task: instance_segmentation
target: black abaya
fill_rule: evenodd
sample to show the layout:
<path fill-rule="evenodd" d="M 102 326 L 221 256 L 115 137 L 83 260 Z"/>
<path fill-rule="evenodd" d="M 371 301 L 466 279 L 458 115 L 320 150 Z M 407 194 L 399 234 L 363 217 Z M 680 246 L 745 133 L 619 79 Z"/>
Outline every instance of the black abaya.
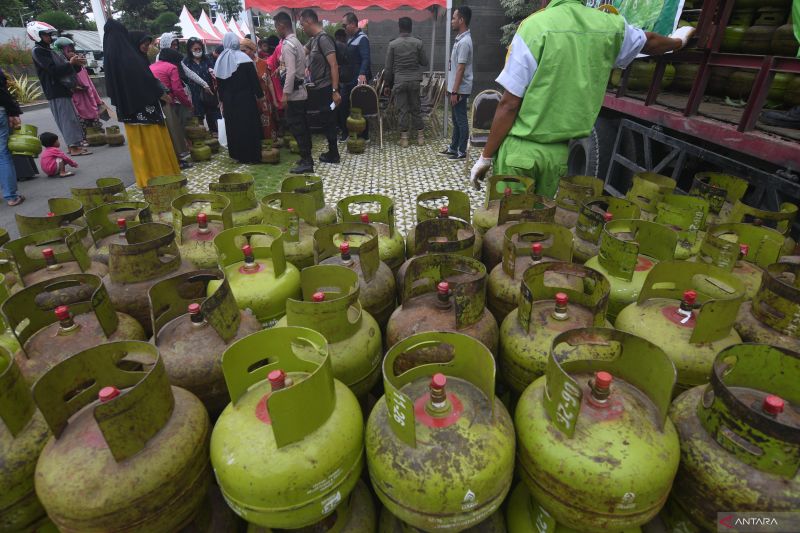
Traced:
<path fill-rule="evenodd" d="M 259 83 L 254 63 L 240 63 L 234 73 L 228 79 L 218 79 L 218 90 L 223 109 L 229 153 L 230 157 L 242 163 L 257 163 L 261 161 L 261 141 L 263 137 L 263 131 L 260 120 L 261 115 L 257 105 L 257 99 L 264 96 Z"/>

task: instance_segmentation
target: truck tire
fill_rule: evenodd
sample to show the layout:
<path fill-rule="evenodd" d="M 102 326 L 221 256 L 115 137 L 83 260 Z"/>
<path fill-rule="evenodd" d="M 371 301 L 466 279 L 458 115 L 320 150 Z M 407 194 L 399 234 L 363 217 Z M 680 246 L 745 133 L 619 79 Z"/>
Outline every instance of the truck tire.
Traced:
<path fill-rule="evenodd" d="M 571 140 L 569 144 L 568 161 L 568 175 L 582 175 L 593 176 L 605 180 L 611 156 L 619 127 L 619 120 L 599 116 L 589 136 L 584 138 Z"/>

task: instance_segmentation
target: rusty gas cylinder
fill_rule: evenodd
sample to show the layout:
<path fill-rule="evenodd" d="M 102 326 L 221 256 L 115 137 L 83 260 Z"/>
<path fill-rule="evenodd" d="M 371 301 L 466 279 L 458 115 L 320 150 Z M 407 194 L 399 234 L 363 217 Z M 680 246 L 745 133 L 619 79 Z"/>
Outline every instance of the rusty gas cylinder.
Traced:
<path fill-rule="evenodd" d="M 580 208 L 576 224 L 571 230 L 574 236 L 573 245 L 573 261 L 577 263 L 583 263 L 599 253 L 600 239 L 605 224 L 615 219 L 639 219 L 641 212 L 640 208 L 635 204 L 627 200 L 610 196 L 598 196 L 587 200 Z"/>
<path fill-rule="evenodd" d="M 360 223 L 335 223 L 319 229 L 314 233 L 315 251 L 315 259 L 318 264 L 344 266 L 354 271 L 358 276 L 360 289 L 359 301 L 363 308 L 376 320 L 382 331 L 384 331 L 389 318 L 396 307 L 396 285 L 394 276 L 387 264 L 380 260 L 378 249 L 378 230 L 371 225 Z M 337 247 L 334 241 L 337 235 L 344 239 Z M 359 238 L 350 240 L 351 235 Z"/>
<path fill-rule="evenodd" d="M 508 226 L 504 233 L 504 242 L 502 262 L 494 267 L 489 274 L 487 290 L 487 306 L 499 324 L 517 305 L 520 292 L 520 283 L 526 270 L 534 264 L 551 261 L 572 261 L 572 235 L 568 228 L 552 223 L 523 222 Z M 496 226 L 491 231 L 502 226 Z M 564 284 L 569 282 L 563 279 Z"/>
<path fill-rule="evenodd" d="M 731 175 L 717 172 L 703 172 L 695 174 L 689 194 L 693 196 L 698 196 L 707 200 L 709 204 L 708 224 L 716 224 L 727 218 L 735 203 L 743 198 L 749 185 L 747 180 Z"/>
<path fill-rule="evenodd" d="M 597 197 L 603 194 L 604 181 L 594 176 L 574 175 L 561 177 L 558 184 L 558 189 L 555 197 L 556 209 L 554 221 L 560 225 L 569 228 L 574 228 L 577 222 L 581 206 L 591 198 Z"/>
<path fill-rule="evenodd" d="M 8 260 L 12 267 L 13 277 L 16 281 L 10 288 L 11 293 L 15 293 L 27 286 L 43 281 L 66 275 L 84 273 L 94 274 L 101 277 L 107 273 L 106 266 L 98 262 L 91 261 L 80 237 L 80 232 L 73 227 L 64 227 L 36 232 L 12 241 L 7 242 L 4 246 Z"/>
<path fill-rule="evenodd" d="M 98 178 L 95 182 L 95 187 L 73 187 L 69 189 L 73 199 L 78 200 L 82 205 L 85 212 L 87 212 L 106 203 L 125 201 L 128 199 L 126 187 L 122 179 L 118 177 L 109 176 Z"/>
<path fill-rule="evenodd" d="M 675 190 L 677 183 L 673 178 L 652 172 L 641 172 L 633 176 L 630 190 L 626 193 L 625 198 L 640 207 L 641 211 L 641 218 L 644 220 L 653 221 L 658 211 L 658 205 L 662 200 L 666 194 L 671 194 Z"/>
<path fill-rule="evenodd" d="M 608 318 L 613 324 L 618 313 L 626 306 L 636 300 L 648 273 L 656 262 L 673 259 L 677 243 L 677 233 L 667 226 L 642 220 L 612 220 L 603 227 L 598 255 L 590 258 L 584 264 L 606 276 L 611 284 L 608 311 Z"/>
<path fill-rule="evenodd" d="M 153 343 L 158 347 L 171 383 L 195 394 L 205 405 L 211 417 L 215 418 L 229 402 L 229 398 L 222 373 L 221 358 L 225 349 L 238 339 L 261 329 L 260 324 L 250 311 L 239 311 L 225 275 L 217 269 L 184 273 L 158 282 L 151 287 L 149 291 L 154 329 Z M 217 286 L 213 292 L 207 289 L 211 281 L 215 281 Z"/>
<path fill-rule="evenodd" d="M 175 229 L 175 239 L 183 259 L 191 263 L 197 268 L 216 268 L 218 259 L 216 249 L 214 245 L 214 238 L 223 231 L 233 227 L 232 211 L 229 199 L 221 194 L 211 193 L 203 194 L 186 194 L 174 200 L 172 204 L 173 214 L 172 224 Z M 196 214 L 190 214 L 195 208 L 200 208 Z"/>
<path fill-rule="evenodd" d="M 497 354 L 499 332 L 496 320 L 485 306 L 487 277 L 484 265 L 473 258 L 448 254 L 429 254 L 412 259 L 406 270 L 400 299 L 401 304 L 393 313 L 387 326 L 386 345 L 391 346 L 412 334 L 430 331 L 448 331 L 459 332 L 473 337 L 485 344 L 493 354 Z"/>
<path fill-rule="evenodd" d="M 720 216 L 720 222 L 727 223 L 737 223 L 741 222 L 774 228 L 784 236 L 784 243 L 781 251 L 784 256 L 792 253 L 797 243 L 790 235 L 791 230 L 798 213 L 798 206 L 793 203 L 785 202 L 781 203 L 778 211 L 758 209 L 737 200 L 730 211 L 726 216 Z"/>
<path fill-rule="evenodd" d="M 313 241 L 313 236 L 318 226 L 314 197 L 310 194 L 291 192 L 270 193 L 262 198 L 260 202 L 265 224 L 277 227 L 283 231 L 283 239 L 286 260 L 301 270 L 306 267 L 314 264 Z"/>
<path fill-rule="evenodd" d="M 315 175 L 304 174 L 302 175 L 289 176 L 283 179 L 281 183 L 281 192 L 291 192 L 304 194 L 308 194 L 313 198 L 316 211 L 316 226 L 321 227 L 338 222 L 335 208 L 326 204 L 324 194 L 322 178 Z"/>
<path fill-rule="evenodd" d="M 778 261 L 784 238 L 779 232 L 770 228 L 740 223 L 712 225 L 708 227 L 699 253 L 695 261 L 713 265 L 733 273 L 741 280 L 745 287 L 744 297 L 745 301 L 752 300 L 760 287 L 764 268 Z"/>
<path fill-rule="evenodd" d="M 0 347 L 0 531 L 9 532 L 38 531 L 48 520 L 44 509 L 34 491 L 34 472 L 39 455 L 49 436 L 49 429 L 42 415 L 35 406 L 29 385 L 24 379 L 10 352 Z"/>
<path fill-rule="evenodd" d="M 475 209 L 473 217 L 473 222 L 479 233 L 484 234 L 492 227 L 497 225 L 500 203 L 500 199 L 507 195 L 518 194 L 529 192 L 533 193 L 535 188 L 535 179 L 528 177 L 520 176 L 495 175 L 488 178 L 486 182 L 486 196 L 483 206 Z"/>
<path fill-rule="evenodd" d="M 708 210 L 708 202 L 703 198 L 671 193 L 666 193 L 657 204 L 657 209 L 654 221 L 671 228 L 677 233 L 677 242 L 674 259 L 685 260 L 695 256 L 699 251 L 704 234 L 701 230 L 705 229 Z"/>
<path fill-rule="evenodd" d="M 397 227 L 394 200 L 387 196 L 375 194 L 361 194 L 348 196 L 338 201 L 336 209 L 339 220 L 343 222 L 360 222 L 373 225 L 378 231 L 379 256 L 395 273 L 405 260 L 405 239 Z"/>
<path fill-rule="evenodd" d="M 495 395 L 495 364 L 485 345 L 466 335 L 449 332 L 429 332 L 409 336 L 390 348 L 383 362 L 384 395 L 373 408 L 366 427 L 366 449 L 369 472 L 376 494 L 387 509 L 405 523 L 424 531 L 464 531 L 484 521 L 499 508 L 511 485 L 514 462 L 515 438 L 510 416 L 502 403 Z"/>
<path fill-rule="evenodd" d="M 131 316 L 115 311 L 105 287 L 99 277 L 91 274 L 72 274 L 34 284 L 9 297 L 2 305 L 2 310 L 8 321 L 8 326 L 15 332 L 21 348 L 14 357 L 25 378 L 32 383 L 55 364 L 75 353 L 96 345 L 118 340 L 146 340 L 145 332 L 140 324 Z"/>
<path fill-rule="evenodd" d="M 411 238 L 414 245 L 413 254 L 396 271 L 396 282 L 398 293 L 402 293 L 405 274 L 410 263 L 414 258 L 433 253 L 455 255 L 470 257 L 480 256 L 480 250 L 475 245 L 477 237 L 473 226 L 463 220 L 455 218 L 446 218 L 442 217 L 423 221 L 414 226 L 410 233 L 415 236 Z"/>
<path fill-rule="evenodd" d="M 511 195 L 501 197 L 498 215 L 498 224 L 485 232 L 482 253 L 482 260 L 489 272 L 502 262 L 505 246 L 505 235 L 508 228 L 520 222 L 553 222 L 556 209 L 556 205 L 554 201 L 541 196 L 530 193 Z"/>
<path fill-rule="evenodd" d="M 73 227 L 79 234 L 86 249 L 90 248 L 93 243 L 84 216 L 85 211 L 81 203 L 77 200 L 70 198 L 49 198 L 48 203 L 48 211 L 39 216 L 32 216 L 15 213 L 16 224 L 21 237 L 44 230 L 66 227 Z M 35 257 L 40 255 L 42 247 L 53 247 L 45 245 L 37 247 L 32 246 L 30 250 L 27 250 L 28 254 Z M 57 253 L 65 250 L 65 245 L 60 244 L 55 247 Z"/>
<path fill-rule="evenodd" d="M 465 192 L 456 190 L 435 190 L 423 192 L 416 197 L 416 223 L 418 224 L 426 220 L 437 218 L 453 218 L 461 220 L 469 224 L 471 223 L 469 196 Z M 413 228 L 406 236 L 406 257 L 411 257 L 415 255 L 416 245 L 416 233 Z M 473 250 L 473 254 L 476 259 L 480 259 L 483 239 L 482 235 L 472 223 L 475 239 Z"/>
<path fill-rule="evenodd" d="M 153 222 L 162 222 L 168 224 L 172 224 L 172 201 L 179 197 L 188 193 L 187 185 L 188 179 L 181 175 L 173 175 L 171 176 L 158 176 L 150 179 L 147 184 L 142 190 L 143 197 L 150 205 L 151 214 Z"/>
<path fill-rule="evenodd" d="M 152 221 L 149 204 L 145 202 L 127 201 L 118 201 L 104 204 L 86 212 L 86 218 L 93 244 L 88 251 L 89 255 L 93 260 L 107 265 L 109 260 L 108 256 L 109 243 L 114 242 L 126 243 L 125 236 L 128 229 L 139 224 Z"/>
<path fill-rule="evenodd" d="M 306 328 L 319 332 L 326 338 L 334 377 L 349 387 L 357 397 L 363 398 L 379 380 L 379 367 L 383 353 L 380 327 L 371 315 L 362 309 L 359 299 L 360 288 L 357 273 L 343 266 L 335 265 L 317 265 L 303 269 L 301 275 L 302 299 L 289 298 L 286 302 L 286 316 L 277 322 L 276 327 L 291 326 Z"/>
<path fill-rule="evenodd" d="M 63 533 L 115 531 L 171 533 L 190 523 L 203 503 L 211 480 L 208 458 L 209 418 L 200 401 L 192 394 L 178 387 L 171 387 L 162 361 L 155 346 L 146 342 L 127 341 L 108 343 L 82 351 L 56 365 L 38 381 L 34 389 L 34 398 L 53 434 L 41 454 L 36 469 L 36 491 L 50 517 Z M 96 493 L 103 497 L 86 497 Z"/>
<path fill-rule="evenodd" d="M 263 215 L 255 195 L 254 177 L 248 173 L 229 172 L 221 174 L 215 182 L 209 183 L 209 192 L 222 195 L 229 199 L 233 226 L 257 224 L 262 223 Z"/>
<path fill-rule="evenodd" d="M 10 328 L 8 323 L 4 315 L 0 312 L 0 347 L 6 350 L 12 354 L 15 354 L 20 348 L 16 335 Z M 0 273 L 0 308 L 2 308 L 2 304 L 7 300 L 9 293 L 7 286 L 5 283 L 4 276 Z"/>
<path fill-rule="evenodd" d="M 554 339 L 545 375 L 526 388 L 516 407 L 515 422 L 518 438 L 518 473 L 534 497 L 559 524 L 587 533 L 618 531 L 643 525 L 656 515 L 666 500 L 678 467 L 680 448 L 676 430 L 667 416 L 675 377 L 675 367 L 661 349 L 644 339 L 608 328 L 586 328 L 564 332 Z"/>
<path fill-rule="evenodd" d="M 744 341 L 762 343 L 797 351 L 800 344 L 800 264 L 788 263 L 779 263 L 766 267 L 759 290 L 751 302 L 744 302 L 739 310 L 735 326 Z"/>
<path fill-rule="evenodd" d="M 506 384 L 519 396 L 536 379 L 545 373 L 552 341 L 560 333 L 574 329 L 595 326 L 602 327 L 608 325 L 605 319 L 610 286 L 608 280 L 601 273 L 585 267 L 564 262 L 537 263 L 523 273 L 519 306 L 511 312 L 502 323 L 500 331 L 500 370 Z"/>
<path fill-rule="evenodd" d="M 800 505 L 800 417 L 798 413 L 799 394 L 797 384 L 800 379 L 800 353 L 761 344 L 745 344 L 730 347 L 720 352 L 714 362 L 710 384 L 696 387 L 684 393 L 673 402 L 670 416 L 678 430 L 681 443 L 681 463 L 665 516 L 671 531 L 712 531 L 720 528 L 720 517 L 725 517 L 725 512 L 746 513 L 779 520 L 779 524 L 770 523 L 770 528 L 783 531 L 800 531 L 800 521 L 796 512 Z"/>
<path fill-rule="evenodd" d="M 648 275 L 635 303 L 629 305 L 620 312 L 615 322 L 615 328 L 642 337 L 659 346 L 673 362 L 677 371 L 677 392 L 708 382 L 712 364 L 717 353 L 728 346 L 741 343 L 741 339 L 734 327 L 735 317 L 742 302 L 744 289 L 742 282 L 733 274 L 711 265 L 688 262 L 666 261 L 656 264 Z"/>
<path fill-rule="evenodd" d="M 380 533 L 423 533 L 421 530 L 403 522 L 384 507 L 382 507 L 377 531 Z M 498 510 L 480 523 L 466 529 L 461 530 L 461 533 L 506 533 L 505 521 L 501 510 Z"/>

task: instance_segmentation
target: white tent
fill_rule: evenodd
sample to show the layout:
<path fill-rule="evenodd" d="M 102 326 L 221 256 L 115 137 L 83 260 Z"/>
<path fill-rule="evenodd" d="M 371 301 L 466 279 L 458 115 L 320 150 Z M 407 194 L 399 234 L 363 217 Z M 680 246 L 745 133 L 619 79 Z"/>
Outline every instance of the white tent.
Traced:
<path fill-rule="evenodd" d="M 223 35 L 219 31 L 214 25 L 211 19 L 204 9 L 202 11 L 197 23 L 201 26 L 200 27 L 210 34 L 215 36 L 221 41 Z"/>
<path fill-rule="evenodd" d="M 206 43 L 221 43 L 221 38 L 215 33 L 211 33 L 205 30 L 194 18 L 185 6 L 184 6 L 180 15 L 178 26 L 180 26 L 183 39 L 197 38 Z"/>

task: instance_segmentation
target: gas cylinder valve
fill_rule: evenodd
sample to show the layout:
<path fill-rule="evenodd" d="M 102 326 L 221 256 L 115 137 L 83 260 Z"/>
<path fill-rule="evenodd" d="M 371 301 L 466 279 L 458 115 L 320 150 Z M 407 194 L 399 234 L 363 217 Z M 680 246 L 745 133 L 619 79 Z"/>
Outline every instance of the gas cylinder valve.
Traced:
<path fill-rule="evenodd" d="M 127 225 L 127 219 L 121 217 L 117 219 L 117 225 L 119 229 L 119 234 L 120 238 L 124 240 L 126 239 Z"/>
<path fill-rule="evenodd" d="M 696 304 L 697 293 L 693 290 L 686 290 L 683 295 L 683 298 L 681 302 L 680 307 L 677 312 L 685 318 L 680 320 L 681 324 L 685 324 L 692 318 L 693 314 L 692 310 Z"/>
<path fill-rule="evenodd" d="M 56 317 L 60 323 L 60 327 L 59 334 L 72 332 L 76 331 L 79 327 L 74 321 L 73 317 L 67 306 L 57 306 L 54 312 Z"/>
<path fill-rule="evenodd" d="M 42 250 L 42 254 L 45 260 L 46 264 L 46 268 L 48 271 L 52 271 L 60 269 L 63 265 L 58 264 L 53 250 L 52 248 L 46 248 Z"/>
<path fill-rule="evenodd" d="M 208 221 L 207 214 L 202 212 L 197 214 L 197 221 L 199 229 L 199 233 L 204 234 L 209 233 L 210 229 L 208 227 Z"/>
<path fill-rule="evenodd" d="M 243 266 L 245 271 L 249 271 L 258 270 L 258 265 L 256 264 L 254 256 L 251 245 L 247 244 L 242 246 L 242 250 L 244 257 L 244 264 Z"/>
<path fill-rule="evenodd" d="M 555 307 L 552 316 L 555 320 L 566 320 L 568 317 L 567 308 L 569 299 L 568 295 L 562 292 L 560 292 L 555 295 Z"/>
<path fill-rule="evenodd" d="M 785 403 L 783 399 L 778 396 L 774 395 L 769 395 L 764 398 L 762 406 L 762 411 L 767 415 L 771 417 L 776 417 L 784 411 Z"/>
<path fill-rule="evenodd" d="M 340 253 L 340 258 L 343 265 L 348 266 L 352 265 L 353 263 L 352 257 L 350 251 L 350 245 L 348 241 L 344 241 L 339 245 Z"/>
<path fill-rule="evenodd" d="M 444 219 L 449 218 L 449 210 L 448 206 L 442 206 L 439 211 L 438 218 L 440 218 Z"/>
<path fill-rule="evenodd" d="M 447 414 L 450 410 L 450 406 L 447 398 L 446 389 L 447 379 L 445 375 L 441 373 L 437 373 L 432 376 L 429 387 L 430 393 L 430 399 L 425 409 L 433 416 Z"/>
<path fill-rule="evenodd" d="M 191 303 L 188 307 L 188 312 L 190 316 L 190 319 L 193 326 L 201 326 L 205 324 L 205 320 L 203 315 L 201 311 L 201 306 L 197 303 Z"/>
<path fill-rule="evenodd" d="M 590 383 L 591 390 L 590 403 L 596 406 L 606 406 L 610 395 L 610 386 L 613 380 L 613 376 L 609 373 L 604 371 L 599 371 L 595 373 L 594 379 Z"/>
<path fill-rule="evenodd" d="M 451 306 L 450 297 L 450 290 L 449 283 L 445 281 L 441 281 L 437 286 L 437 307 L 442 308 L 447 308 Z"/>
<path fill-rule="evenodd" d="M 531 258 L 534 262 L 538 262 L 542 260 L 542 252 L 543 248 L 542 244 L 537 242 L 531 245 Z"/>

